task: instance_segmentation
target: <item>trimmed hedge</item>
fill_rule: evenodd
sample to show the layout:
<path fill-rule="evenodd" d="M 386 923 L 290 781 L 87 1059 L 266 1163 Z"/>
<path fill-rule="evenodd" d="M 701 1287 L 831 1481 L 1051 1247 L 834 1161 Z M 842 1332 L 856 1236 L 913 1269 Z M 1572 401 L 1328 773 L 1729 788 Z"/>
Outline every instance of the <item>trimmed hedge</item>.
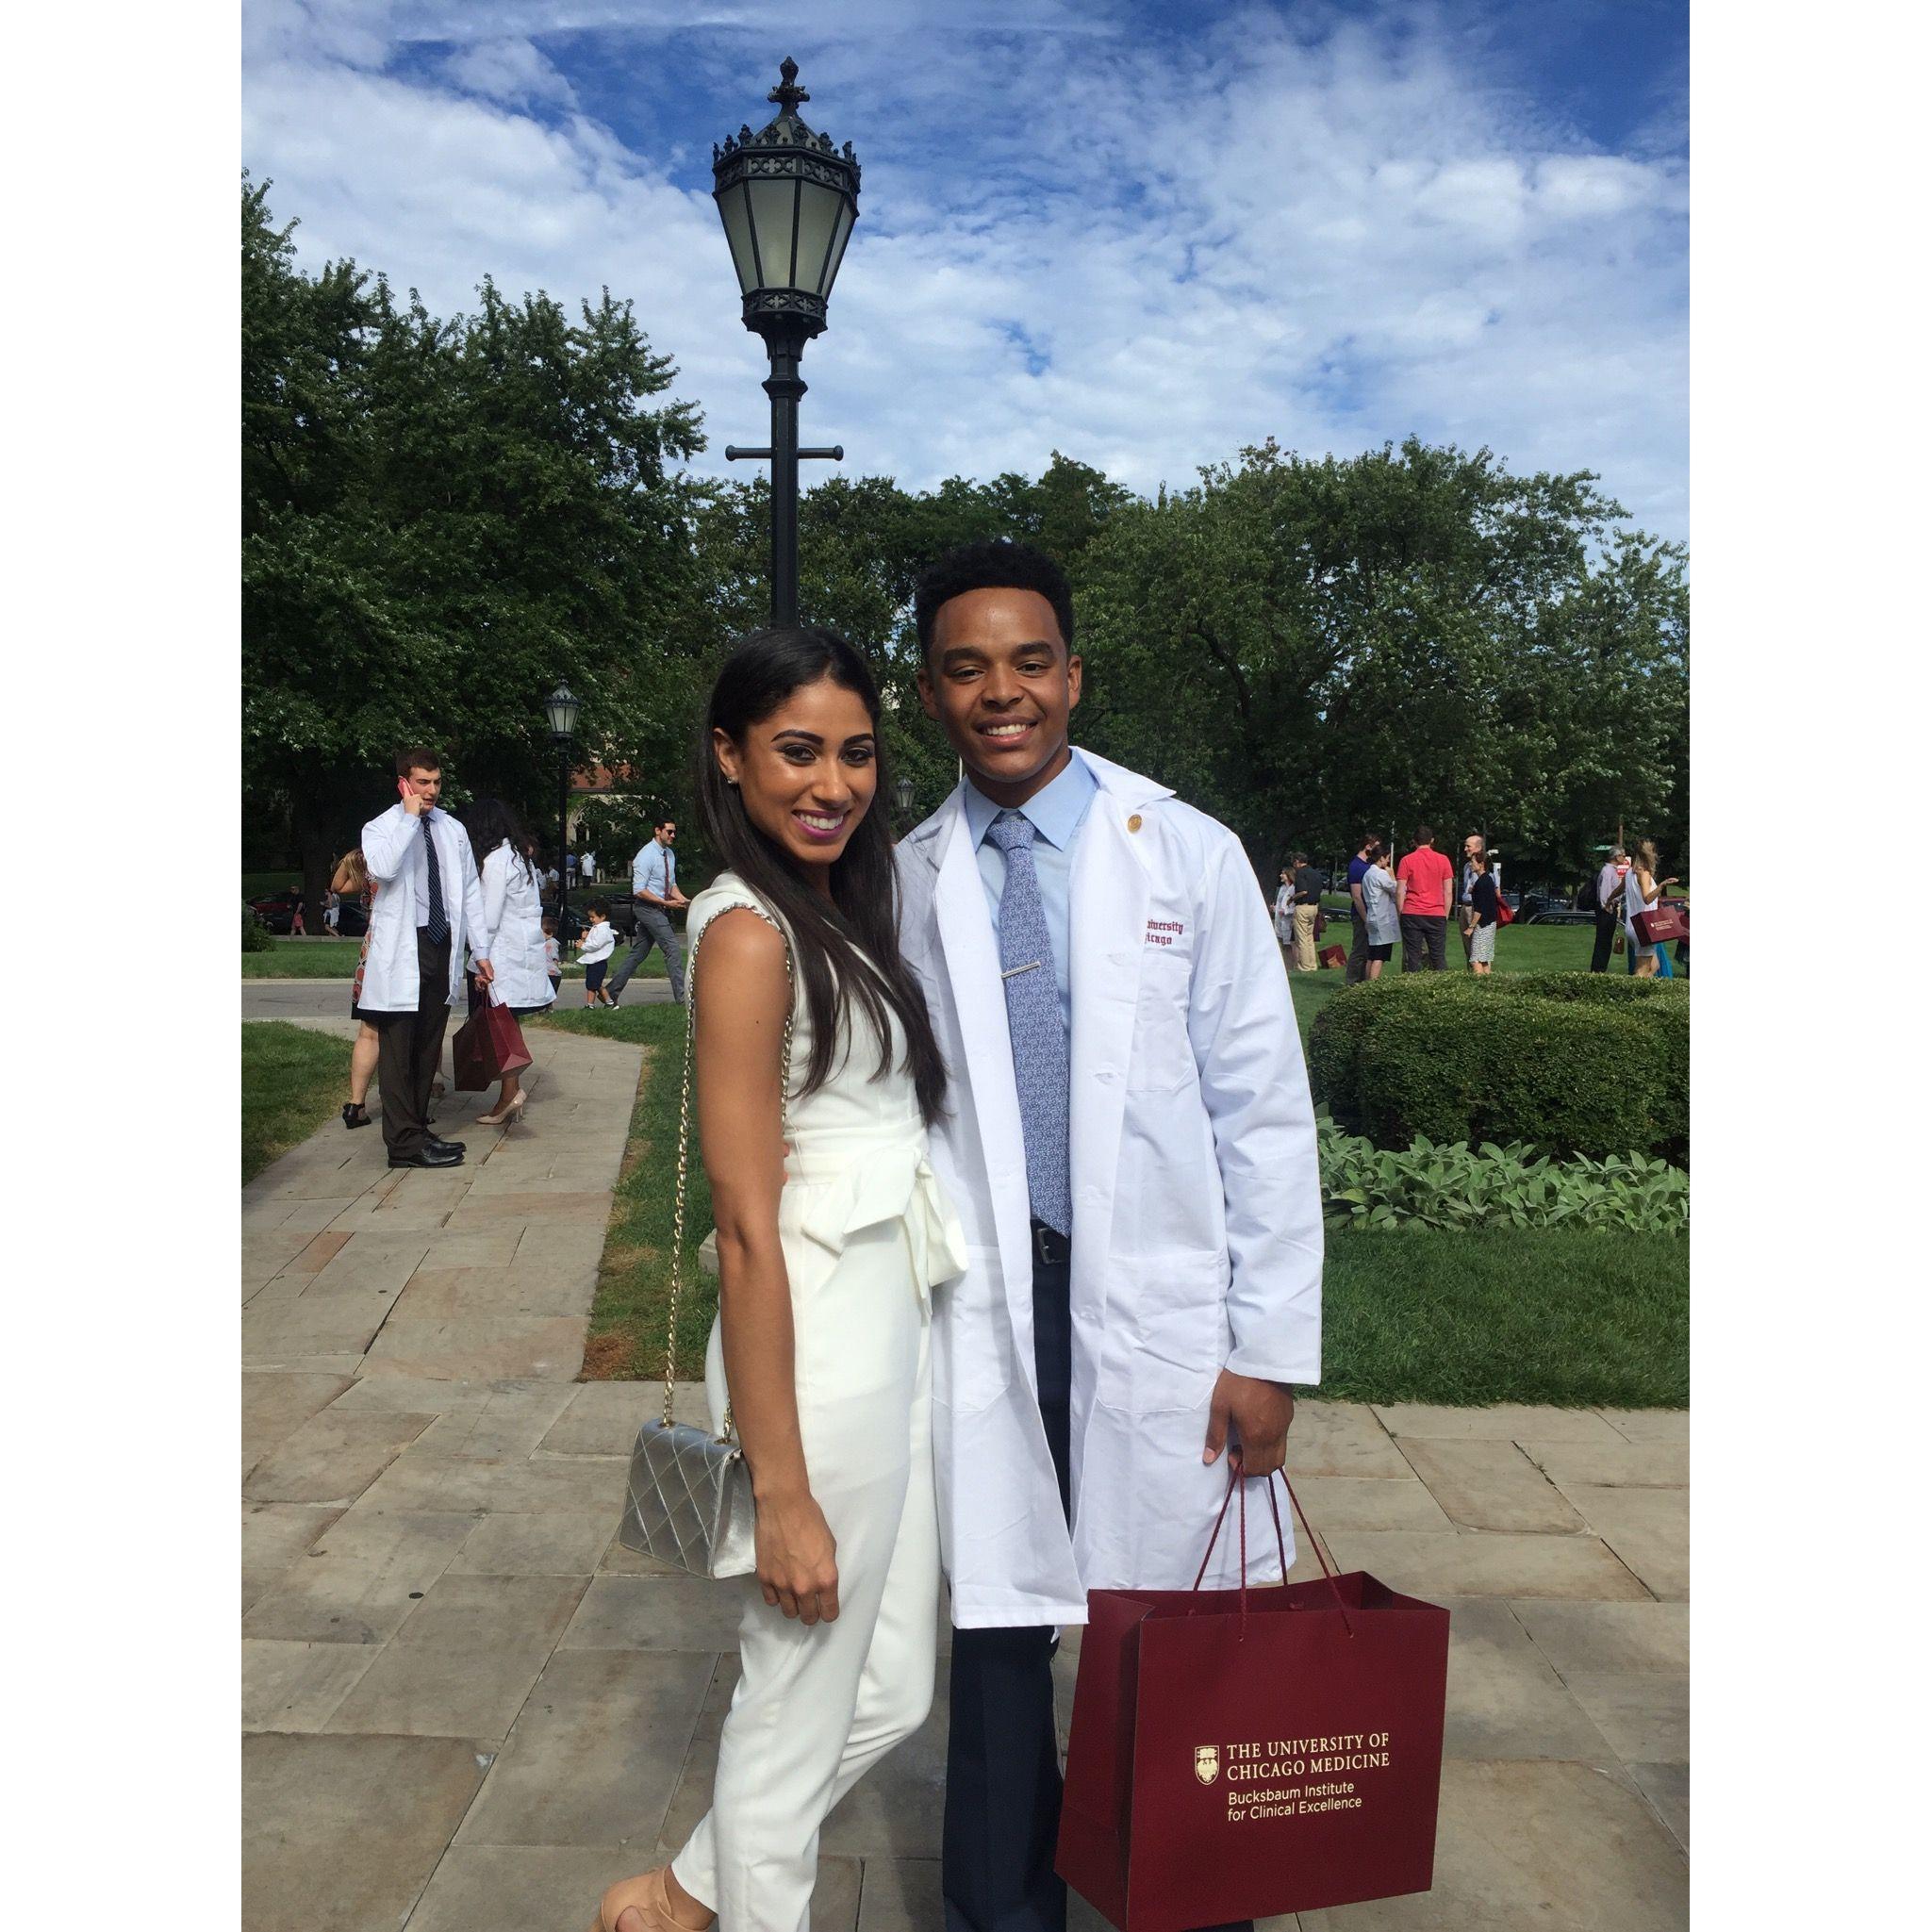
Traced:
<path fill-rule="evenodd" d="M 258 916 L 244 903 L 242 908 L 240 950 L 244 953 L 270 951 L 273 949 L 272 938 Z"/>
<path fill-rule="evenodd" d="M 1445 973 L 1393 974 L 1345 991 L 1329 1001 L 1311 1025 L 1308 1055 L 1313 1090 L 1340 1128 L 1387 1148 L 1407 1149 L 1419 1136 L 1437 1143 L 1523 1142 L 1556 1156 L 1649 1153 L 1681 1167 L 1689 1164 L 1689 983 L 1573 972 L 1480 976 Z"/>

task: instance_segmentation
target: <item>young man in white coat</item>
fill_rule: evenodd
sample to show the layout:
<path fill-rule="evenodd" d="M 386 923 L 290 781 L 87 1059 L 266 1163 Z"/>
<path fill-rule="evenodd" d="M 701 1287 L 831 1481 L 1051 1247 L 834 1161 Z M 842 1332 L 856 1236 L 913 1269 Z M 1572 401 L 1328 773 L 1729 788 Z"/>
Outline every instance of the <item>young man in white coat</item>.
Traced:
<path fill-rule="evenodd" d="M 359 1012 L 376 1029 L 383 1131 L 391 1167 L 448 1167 L 464 1161 L 464 1144 L 433 1136 L 427 1127 L 430 1090 L 439 1064 L 450 1005 L 458 989 L 467 938 L 489 930 L 471 844 L 462 826 L 439 808 L 440 756 L 429 748 L 415 745 L 397 754 L 398 802 L 362 828 L 361 848 L 369 875 L 375 884 Z M 477 962 L 477 977 L 487 984 L 495 976 L 487 959 Z"/>
<path fill-rule="evenodd" d="M 1280 1467 L 1294 1406 L 1289 1385 L 1319 1380 L 1322 1235 L 1312 1105 L 1285 976 L 1257 878 L 1235 835 L 1157 784 L 1070 747 L 1067 721 L 1082 694 L 1070 593 L 1058 565 L 1027 546 L 986 542 L 954 552 L 929 570 L 916 596 L 923 699 L 966 767 L 964 783 L 897 848 L 904 955 L 920 980 L 953 1083 L 933 1150 L 966 1232 L 969 1268 L 937 1298 L 933 1393 L 942 1531 L 954 1624 L 942 1884 L 949 1932 L 1060 1932 L 1065 1890 L 1052 1870 L 1061 1793 L 1050 1672 L 1055 1627 L 1084 1623 L 1090 1588 L 1188 1586 L 1226 1493 L 1232 1446 L 1250 1478 Z M 1209 1584 L 1231 1583 L 1238 1560 L 1224 1537 Z M 1273 1556 L 1250 1568 L 1250 1581 L 1279 1575 Z"/>

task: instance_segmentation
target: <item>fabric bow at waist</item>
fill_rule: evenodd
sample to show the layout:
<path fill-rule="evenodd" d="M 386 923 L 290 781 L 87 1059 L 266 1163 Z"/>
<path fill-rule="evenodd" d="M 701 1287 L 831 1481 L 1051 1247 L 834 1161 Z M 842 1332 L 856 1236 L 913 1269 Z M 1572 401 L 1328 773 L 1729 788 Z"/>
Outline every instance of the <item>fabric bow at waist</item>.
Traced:
<path fill-rule="evenodd" d="M 913 1261 L 916 1282 L 924 1300 L 932 1288 L 963 1273 L 966 1265 L 964 1232 L 923 1150 L 911 1142 L 883 1147 L 876 1144 L 840 1164 L 835 1173 L 822 1180 L 813 1173 L 817 1164 L 807 1158 L 800 1164 L 807 1170 L 793 1181 L 802 1193 L 798 1230 L 835 1257 L 843 1252 L 850 1238 L 865 1230 L 894 1221 L 903 1222 Z"/>
<path fill-rule="evenodd" d="M 966 1265 L 964 1231 L 926 1155 L 911 1141 L 890 1147 L 872 1142 L 833 1164 L 818 1152 L 793 1154 L 787 1172 L 786 1195 L 798 1194 L 799 1207 L 781 1206 L 782 1222 L 795 1213 L 797 1231 L 835 1258 L 843 1253 L 850 1237 L 866 1230 L 895 1221 L 904 1224 L 920 1300 L 930 1302 L 930 1290 L 964 1273 Z M 715 1230 L 701 1247 L 701 1263 L 710 1274 L 718 1272 Z"/>

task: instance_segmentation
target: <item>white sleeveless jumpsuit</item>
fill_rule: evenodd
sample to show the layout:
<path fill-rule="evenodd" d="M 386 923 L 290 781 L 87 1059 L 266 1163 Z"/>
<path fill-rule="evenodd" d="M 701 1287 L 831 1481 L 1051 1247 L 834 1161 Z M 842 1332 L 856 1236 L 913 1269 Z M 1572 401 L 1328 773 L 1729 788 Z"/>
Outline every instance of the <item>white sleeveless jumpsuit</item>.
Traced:
<path fill-rule="evenodd" d="M 679 1883 L 718 1913 L 719 1932 L 807 1932 L 822 1820 L 866 1772 L 922 1724 L 930 1709 L 936 1652 L 939 1563 L 930 1421 L 930 1291 L 965 1269 L 964 1235 L 933 1170 L 898 1021 L 893 1019 L 892 1071 L 874 1081 L 878 1047 L 862 1015 L 824 1087 L 789 1104 L 789 1147 L 778 1217 L 794 1313 L 797 1400 L 810 1485 L 837 1544 L 840 1617 L 811 1627 L 787 1619 L 750 1584 L 739 1633 L 741 1676 L 723 1726 L 712 1808 L 672 1861 Z M 687 923 L 693 955 L 706 921 L 731 907 L 757 903 L 747 885 L 727 872 L 692 900 Z M 726 1393 L 718 1324 L 707 1350 L 707 1388 L 714 1428 L 722 1420 Z M 793 1095 L 810 1060 L 811 1036 L 801 988 L 794 993 Z"/>

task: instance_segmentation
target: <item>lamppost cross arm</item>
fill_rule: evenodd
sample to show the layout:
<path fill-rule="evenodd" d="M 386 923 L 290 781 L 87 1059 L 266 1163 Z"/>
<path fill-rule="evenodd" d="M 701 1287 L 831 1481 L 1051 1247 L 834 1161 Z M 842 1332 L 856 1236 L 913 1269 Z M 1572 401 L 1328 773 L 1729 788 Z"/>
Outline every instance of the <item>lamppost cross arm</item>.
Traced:
<path fill-rule="evenodd" d="M 723 454 L 727 461 L 747 459 L 768 460 L 776 454 L 770 447 L 749 448 L 734 445 L 727 445 Z M 826 447 L 805 447 L 798 449 L 794 454 L 799 460 L 813 459 L 842 461 L 844 454 L 842 444 Z"/>

